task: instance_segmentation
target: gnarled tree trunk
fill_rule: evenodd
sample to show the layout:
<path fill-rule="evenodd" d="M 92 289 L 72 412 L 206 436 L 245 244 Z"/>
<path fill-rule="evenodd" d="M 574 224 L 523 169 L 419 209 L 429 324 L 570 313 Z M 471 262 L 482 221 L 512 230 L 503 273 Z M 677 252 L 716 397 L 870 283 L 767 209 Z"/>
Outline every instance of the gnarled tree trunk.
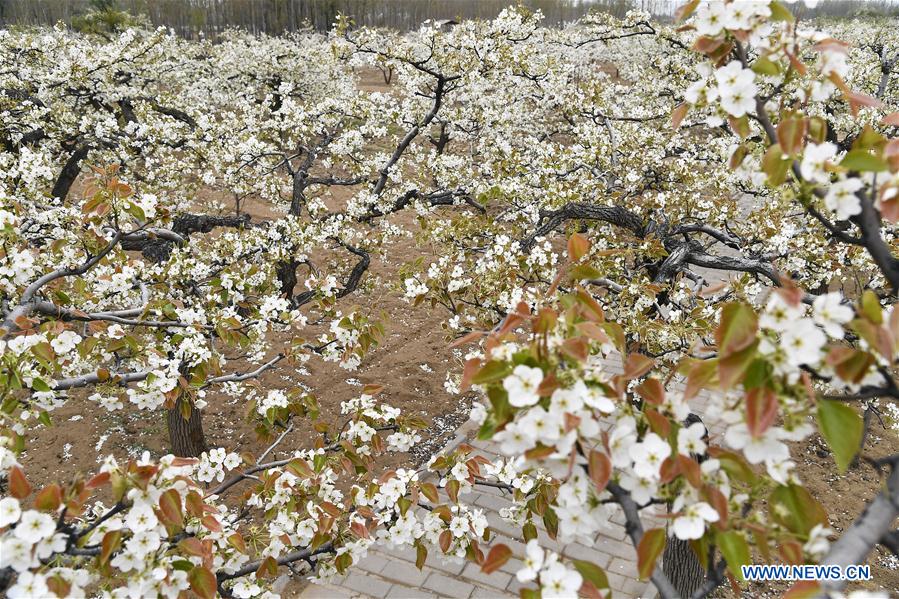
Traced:
<path fill-rule="evenodd" d="M 200 410 L 190 405 L 190 417 L 185 419 L 181 412 L 183 399 L 179 397 L 175 404 L 174 408 L 167 410 L 166 416 L 171 450 L 174 455 L 181 457 L 197 457 L 207 449 L 203 430 Z"/>

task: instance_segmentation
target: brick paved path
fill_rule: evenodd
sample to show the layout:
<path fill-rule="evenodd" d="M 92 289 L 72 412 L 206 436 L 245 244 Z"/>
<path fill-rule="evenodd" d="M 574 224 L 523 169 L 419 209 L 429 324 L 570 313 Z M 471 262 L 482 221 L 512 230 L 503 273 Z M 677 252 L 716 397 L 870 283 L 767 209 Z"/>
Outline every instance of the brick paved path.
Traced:
<path fill-rule="evenodd" d="M 430 553 L 423 569 L 419 571 L 415 565 L 416 556 L 414 549 L 378 546 L 344 576 L 336 578 L 328 585 L 309 584 L 300 594 L 301 599 L 382 598 L 415 599 L 437 597 L 482 599 L 516 597 L 522 585 L 514 577 L 522 562 L 513 557 L 498 571 L 490 575 L 483 574 L 478 566 L 470 562 L 444 561 L 438 551 Z M 615 597 L 648 599 L 657 595 L 652 583 L 638 581 L 636 573 L 636 553 L 625 533 L 623 515 L 619 510 L 590 547 L 579 542 L 563 544 L 550 539 L 538 525 L 539 537 L 543 546 L 570 558 L 587 560 L 605 568 Z M 501 542 L 513 549 L 513 555 L 522 556 L 525 548 L 518 530 L 499 517 L 499 510 L 511 503 L 499 488 L 476 487 L 472 492 L 463 496 L 464 500 L 484 509 L 495 536 L 491 543 Z M 459 429 L 455 438 L 443 451 L 449 451 L 463 441 L 477 448 L 479 453 L 493 459 L 498 451 L 497 444 L 474 440 L 477 427 L 469 421 Z M 690 402 L 692 411 L 702 414 L 706 405 L 701 395 Z M 664 526 L 664 521 L 647 518 L 648 509 L 643 513 L 644 523 L 650 527 Z M 620 363 L 608 362 L 609 372 L 621 371 Z M 487 553 L 489 546 L 482 549 Z"/>

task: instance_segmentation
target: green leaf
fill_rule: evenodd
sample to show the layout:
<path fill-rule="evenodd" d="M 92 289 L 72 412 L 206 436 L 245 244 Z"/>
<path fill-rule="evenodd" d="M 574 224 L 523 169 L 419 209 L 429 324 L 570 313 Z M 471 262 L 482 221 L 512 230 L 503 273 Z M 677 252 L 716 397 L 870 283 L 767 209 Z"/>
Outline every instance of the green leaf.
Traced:
<path fill-rule="evenodd" d="M 864 317 L 875 325 L 879 325 L 883 323 L 883 314 L 880 302 L 876 294 L 870 290 L 866 290 L 863 294 L 861 300 L 860 311 Z"/>
<path fill-rule="evenodd" d="M 818 501 L 813 498 L 805 488 L 794 484 L 778 486 L 771 494 L 769 498 L 769 511 L 773 520 L 795 533 L 802 535 L 808 535 L 812 528 L 818 524 L 826 524 L 828 520 L 827 513 Z"/>
<path fill-rule="evenodd" d="M 736 531 L 729 531 L 717 534 L 716 539 L 719 548 L 724 556 L 727 563 L 728 569 L 735 578 L 742 582 L 744 579 L 742 575 L 741 566 L 746 565 L 750 563 L 750 553 L 748 544 L 742 535 Z"/>
<path fill-rule="evenodd" d="M 790 10 L 788 9 L 777 0 L 771 2 L 769 6 L 771 11 L 771 19 L 775 21 L 781 21 L 792 22 L 794 21 L 794 17 Z"/>
<path fill-rule="evenodd" d="M 586 264 L 582 264 L 575 267 L 571 270 L 571 275 L 573 279 L 581 280 L 590 279 L 596 279 L 602 277 L 602 273 L 594 267 Z"/>
<path fill-rule="evenodd" d="M 721 467 L 730 477 L 751 484 L 755 484 L 756 476 L 753 470 L 741 455 L 737 453 L 719 448 L 712 448 L 711 455 L 720 461 Z"/>
<path fill-rule="evenodd" d="M 860 416 L 849 406 L 837 401 L 823 401 L 819 401 L 817 414 L 819 429 L 833 452 L 839 471 L 844 472 L 848 467 L 859 450 L 863 434 L 864 425 Z"/>
<path fill-rule="evenodd" d="M 724 305 L 721 310 L 720 323 L 715 332 L 716 341 L 718 345 L 719 358 L 725 358 L 743 350 L 752 345 L 755 340 L 758 326 L 757 317 L 752 308 L 747 304 L 740 302 L 732 302 Z"/>
<path fill-rule="evenodd" d="M 572 563 L 577 571 L 580 573 L 584 580 L 588 581 L 597 589 L 610 588 L 608 578 L 604 570 L 600 567 L 590 562 L 581 560 L 572 560 Z"/>
<path fill-rule="evenodd" d="M 38 378 L 34 378 L 32 381 L 31 386 L 32 389 L 38 392 L 49 392 L 53 389 L 42 379 Z"/>
<path fill-rule="evenodd" d="M 472 378 L 472 384 L 484 384 L 494 382 L 504 378 L 512 371 L 511 365 L 504 361 L 492 360 L 484 365 Z"/>
<path fill-rule="evenodd" d="M 779 75 L 781 70 L 779 64 L 765 57 L 758 57 L 751 66 L 752 71 L 758 74 L 774 76 Z"/>
<path fill-rule="evenodd" d="M 792 162 L 789 157 L 784 155 L 779 144 L 773 144 L 766 152 L 762 159 L 762 170 L 767 176 L 767 184 L 771 187 L 777 187 L 785 181 Z"/>
<path fill-rule="evenodd" d="M 873 155 L 865 150 L 858 149 L 849 151 L 839 165 L 852 171 L 867 172 L 876 172 L 888 170 L 889 166 L 882 158 Z"/>

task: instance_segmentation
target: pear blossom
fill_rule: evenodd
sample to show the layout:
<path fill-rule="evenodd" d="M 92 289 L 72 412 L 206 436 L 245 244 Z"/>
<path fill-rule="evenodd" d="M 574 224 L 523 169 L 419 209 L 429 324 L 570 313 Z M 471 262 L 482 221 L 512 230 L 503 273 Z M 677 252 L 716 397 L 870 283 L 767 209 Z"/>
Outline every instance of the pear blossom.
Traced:
<path fill-rule="evenodd" d="M 14 585 L 9 588 L 6 596 L 12 599 L 32 599 L 52 596 L 46 583 L 46 579 L 43 574 L 26 571 L 19 574 Z"/>
<path fill-rule="evenodd" d="M 837 152 L 837 146 L 830 142 L 824 142 L 820 144 L 810 143 L 805 148 L 800 165 L 800 171 L 803 178 L 810 182 L 823 184 L 829 182 L 830 174 L 824 169 L 834 158 Z"/>
<path fill-rule="evenodd" d="M 629 453 L 631 458 L 634 462 L 634 470 L 637 475 L 644 478 L 655 479 L 659 477 L 659 469 L 662 463 L 671 453 L 671 446 L 655 433 L 649 432 L 641 442 L 636 443 L 630 447 Z"/>
<path fill-rule="evenodd" d="M 823 347 L 826 342 L 826 336 L 811 318 L 801 318 L 793 323 L 782 335 L 781 346 L 791 364 L 795 365 L 808 364 L 815 364 L 820 361 Z"/>
<path fill-rule="evenodd" d="M 755 82 L 755 73 L 748 69 L 744 69 L 739 61 L 733 61 L 716 70 L 715 75 L 718 85 L 718 92 L 722 106 L 726 112 L 735 117 L 740 117 L 744 115 L 755 107 L 755 96 L 757 89 Z"/>
<path fill-rule="evenodd" d="M 824 198 L 825 206 L 830 210 L 836 213 L 837 220 L 846 220 L 855 215 L 860 214 L 862 209 L 859 198 L 855 195 L 863 186 L 862 182 L 856 178 L 846 178 L 833 183 L 829 188 Z"/>
<path fill-rule="evenodd" d="M 678 516 L 674 518 L 672 525 L 672 529 L 677 538 L 684 540 L 698 539 L 702 537 L 705 531 L 706 522 L 715 522 L 719 520 L 719 513 L 706 502 L 698 502 L 686 506 Z"/>
<path fill-rule="evenodd" d="M 780 431 L 777 427 L 770 427 L 758 436 L 751 436 L 746 423 L 738 423 L 727 428 L 724 439 L 729 446 L 738 450 L 742 450 L 747 460 L 752 464 L 759 464 L 768 460 L 780 462 L 789 459 L 789 448 L 780 441 L 781 436 Z"/>
<path fill-rule="evenodd" d="M 14 530 L 15 536 L 24 541 L 34 544 L 53 535 L 56 529 L 56 524 L 54 520 L 50 515 L 32 510 L 28 510 L 22 513 L 20 521 Z"/>
<path fill-rule="evenodd" d="M 554 562 L 542 570 L 540 576 L 543 589 L 543 594 L 548 598 L 558 598 L 577 597 L 580 588 L 583 582 L 581 574 L 575 570 L 567 567 L 560 562 Z"/>
<path fill-rule="evenodd" d="M 530 367 L 525 365 L 518 365 L 513 370 L 510 376 L 506 377 L 503 382 L 503 386 L 509 394 L 509 403 L 515 407 L 524 407 L 536 404 L 539 400 L 538 388 L 543 379 L 543 371 L 539 368 Z"/>
<path fill-rule="evenodd" d="M 21 515 L 20 505 L 18 499 L 11 497 L 6 497 L 0 500 L 0 528 L 6 527 L 13 523 L 18 522 Z"/>
<path fill-rule="evenodd" d="M 842 339 L 845 333 L 842 326 L 852 320 L 854 316 L 853 310 L 848 306 L 843 304 L 841 294 L 837 292 L 833 292 L 820 295 L 813 301 L 813 320 L 824 329 L 825 333 L 832 338 L 837 339 Z"/>
<path fill-rule="evenodd" d="M 706 445 L 703 439 L 707 432 L 705 426 L 700 422 L 695 422 L 688 427 L 682 428 L 678 430 L 678 453 L 684 455 L 703 455 L 706 449 Z"/>
<path fill-rule="evenodd" d="M 528 541 L 525 550 L 525 555 L 523 559 L 523 567 L 516 572 L 516 577 L 519 582 L 524 583 L 532 581 L 536 579 L 544 565 L 545 551 L 540 545 L 538 539 L 532 539 Z"/>

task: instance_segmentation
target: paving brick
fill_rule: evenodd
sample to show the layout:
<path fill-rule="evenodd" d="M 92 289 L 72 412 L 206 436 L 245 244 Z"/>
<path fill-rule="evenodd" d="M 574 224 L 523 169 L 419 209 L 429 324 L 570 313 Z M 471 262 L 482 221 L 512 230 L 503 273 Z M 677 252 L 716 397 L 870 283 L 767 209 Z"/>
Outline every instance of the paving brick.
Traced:
<path fill-rule="evenodd" d="M 454 560 L 445 559 L 439 551 L 430 551 L 425 563 L 426 567 L 428 567 L 439 570 L 445 573 L 456 575 L 461 573 L 465 566 L 465 562 L 460 560 Z"/>
<path fill-rule="evenodd" d="M 392 581 L 415 587 L 420 586 L 425 580 L 431 571 L 427 568 L 420 570 L 412 563 L 401 560 L 392 560 L 381 571 L 379 575 L 384 578 Z"/>
<path fill-rule="evenodd" d="M 625 584 L 630 579 L 627 579 L 623 576 L 607 570 L 606 572 L 609 583 L 613 591 L 613 595 L 623 595 L 627 596 L 624 591 Z"/>
<path fill-rule="evenodd" d="M 390 563 L 389 559 L 385 556 L 370 552 L 366 557 L 361 560 L 356 564 L 356 568 L 372 573 L 379 573 L 386 566 Z"/>
<path fill-rule="evenodd" d="M 628 539 L 625 527 L 617 524 L 610 524 L 602 527 L 600 535 L 601 534 L 605 537 L 624 541 Z M 648 522 L 648 518 L 643 518 L 644 526 L 645 528 Z"/>
<path fill-rule="evenodd" d="M 325 585 L 309 584 L 303 588 L 299 595 L 300 599 L 352 599 L 359 596 L 358 594 L 330 585 Z"/>
<path fill-rule="evenodd" d="M 417 586 L 413 586 L 411 587 L 397 584 L 393 584 L 385 599 L 437 599 L 438 595 L 433 594 L 423 590 Z"/>
<path fill-rule="evenodd" d="M 460 599 L 468 598 L 475 588 L 473 585 L 456 578 L 446 576 L 435 572 L 430 575 L 424 584 L 424 588 L 437 592 L 444 596 Z"/>
<path fill-rule="evenodd" d="M 534 582 L 524 583 L 520 583 L 517 578 L 513 578 L 510 582 L 506 589 L 509 592 L 517 596 L 520 595 L 519 591 L 523 588 L 536 589 L 537 587 Z"/>
<path fill-rule="evenodd" d="M 386 597 L 391 588 L 391 583 L 373 576 L 357 572 L 351 572 L 346 578 L 341 586 L 348 588 L 371 597 L 380 598 Z"/>
<path fill-rule="evenodd" d="M 598 549 L 611 555 L 616 556 L 633 557 L 635 560 L 636 552 L 632 544 L 628 541 L 623 541 L 606 537 L 598 537 L 594 546 Z"/>
<path fill-rule="evenodd" d="M 626 580 L 622 589 L 624 595 L 631 597 L 638 597 L 642 599 L 649 599 L 646 594 L 647 584 L 644 582 L 639 581 L 635 579 Z M 655 587 L 650 584 L 653 590 Z"/>
<path fill-rule="evenodd" d="M 525 566 L 522 560 L 516 558 L 512 558 L 504 564 L 500 569 L 500 571 L 508 573 L 514 575 Z"/>
<path fill-rule="evenodd" d="M 486 515 L 488 523 L 491 529 L 500 534 L 514 538 L 521 537 L 521 528 L 504 520 L 495 512 L 487 512 Z"/>
<path fill-rule="evenodd" d="M 518 596 L 506 591 L 501 591 L 491 588 L 476 587 L 469 599 L 508 599 L 517 598 Z"/>
<path fill-rule="evenodd" d="M 627 578 L 636 578 L 637 574 L 637 570 L 636 563 L 632 560 L 620 557 L 614 557 L 609 565 L 608 570 L 622 575 Z"/>
<path fill-rule="evenodd" d="M 490 495 L 498 497 L 509 497 L 509 492 L 497 487 L 478 485 L 480 486 L 476 486 L 476 493 L 481 494 Z"/>
<path fill-rule="evenodd" d="M 588 547 L 580 543 L 572 543 L 565 546 L 562 553 L 567 557 L 591 562 L 602 568 L 607 568 L 612 559 L 612 556 L 593 547 Z"/>
<path fill-rule="evenodd" d="M 390 561 L 397 559 L 401 559 L 412 563 L 416 562 L 417 554 L 415 549 L 407 546 L 403 546 L 391 548 L 381 546 L 375 553 L 383 557 L 385 557 Z"/>
<path fill-rule="evenodd" d="M 473 563 L 469 563 L 464 569 L 461 575 L 465 580 L 472 581 L 481 585 L 498 589 L 505 589 L 510 582 L 512 578 L 511 574 L 505 573 L 500 570 L 487 574 L 481 571 L 481 567 Z"/>
<path fill-rule="evenodd" d="M 484 493 L 478 493 L 474 502 L 478 506 L 497 512 L 502 509 L 509 507 L 512 503 L 510 494 L 506 494 L 505 497 Z"/>

